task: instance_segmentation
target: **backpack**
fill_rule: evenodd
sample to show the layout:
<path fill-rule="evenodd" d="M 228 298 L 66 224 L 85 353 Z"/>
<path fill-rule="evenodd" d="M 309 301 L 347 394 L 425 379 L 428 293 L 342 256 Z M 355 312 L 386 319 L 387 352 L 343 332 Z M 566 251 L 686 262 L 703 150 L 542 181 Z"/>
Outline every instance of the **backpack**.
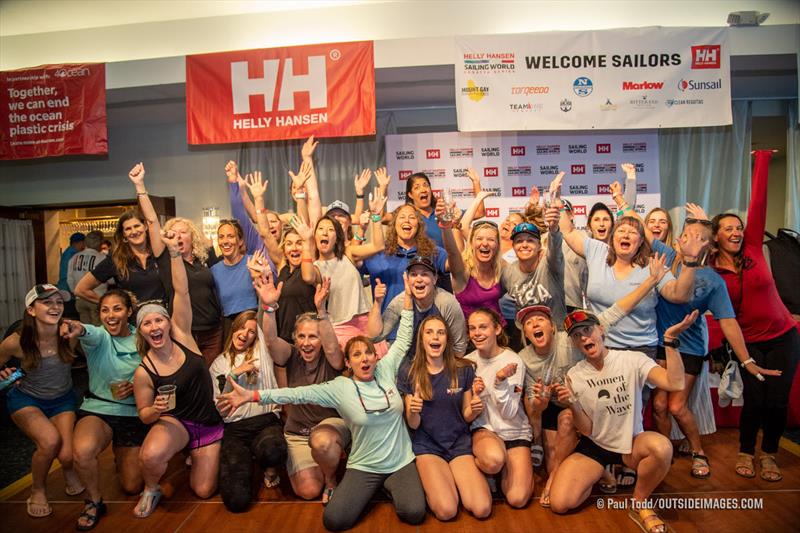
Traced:
<path fill-rule="evenodd" d="M 785 228 L 780 228 L 776 237 L 765 231 L 765 235 L 770 238 L 764 243 L 769 251 L 771 269 L 776 286 L 784 304 L 792 314 L 800 314 L 800 234 L 793 230 Z"/>

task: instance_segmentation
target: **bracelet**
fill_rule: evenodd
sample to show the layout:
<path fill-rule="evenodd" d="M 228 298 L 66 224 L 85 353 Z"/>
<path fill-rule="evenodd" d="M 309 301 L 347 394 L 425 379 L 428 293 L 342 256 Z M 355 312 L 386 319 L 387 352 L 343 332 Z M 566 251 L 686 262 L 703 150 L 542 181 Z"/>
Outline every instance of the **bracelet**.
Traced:
<path fill-rule="evenodd" d="M 231 371 L 229 374 L 229 375 L 233 380 L 234 381 L 238 381 L 238 375 Z"/>
<path fill-rule="evenodd" d="M 744 368 L 749 364 L 754 364 L 757 362 L 751 357 L 747 359 L 740 364 L 741 367 Z"/>
<path fill-rule="evenodd" d="M 267 212 L 268 210 L 265 208 L 256 208 L 255 210 L 257 214 L 262 214 Z"/>
<path fill-rule="evenodd" d="M 137 197 L 140 196 L 147 196 L 148 194 L 148 192 L 146 191 L 142 192 L 137 192 Z"/>
<path fill-rule="evenodd" d="M 365 196 L 364 196 L 363 192 L 362 194 L 356 194 L 356 199 L 361 199 L 363 200 Z"/>
<path fill-rule="evenodd" d="M 360 242 L 364 242 L 368 239 L 366 237 L 362 237 L 358 235 L 353 235 L 354 239 Z"/>
<path fill-rule="evenodd" d="M 295 194 L 295 198 L 296 200 L 305 199 L 306 197 L 306 193 L 302 192 L 299 192 Z"/>
<path fill-rule="evenodd" d="M 379 214 L 372 214 L 371 216 L 371 220 L 376 223 L 377 223 L 381 222 L 382 218 L 383 217 Z"/>
<path fill-rule="evenodd" d="M 625 215 L 623 214 L 630 211 L 633 209 L 629 206 L 625 206 L 627 207 L 622 208 L 617 211 L 617 216 L 619 217 Z"/>
<path fill-rule="evenodd" d="M 259 404 L 261 399 L 258 390 L 254 390 L 253 392 L 252 401 Z"/>
<path fill-rule="evenodd" d="M 315 318 L 316 318 L 316 320 L 320 321 L 328 319 L 329 316 L 328 313 L 320 314 L 318 313 Z"/>
<path fill-rule="evenodd" d="M 262 305 L 262 310 L 263 310 L 268 313 L 273 313 L 279 308 L 279 304 L 276 302 L 275 304 L 269 305 L 266 304 Z"/>
<path fill-rule="evenodd" d="M 312 263 L 315 261 L 311 258 L 302 258 L 301 261 L 301 263 Z"/>

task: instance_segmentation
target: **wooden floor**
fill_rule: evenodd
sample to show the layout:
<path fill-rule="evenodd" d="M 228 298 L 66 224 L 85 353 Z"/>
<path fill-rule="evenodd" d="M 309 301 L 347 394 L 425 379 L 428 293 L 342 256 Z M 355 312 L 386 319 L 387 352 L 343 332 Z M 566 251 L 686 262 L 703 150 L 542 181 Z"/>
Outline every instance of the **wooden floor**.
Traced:
<path fill-rule="evenodd" d="M 706 480 L 697 480 L 689 476 L 690 459 L 678 456 L 666 480 L 658 488 L 654 497 L 687 499 L 691 498 L 730 499 L 740 502 L 746 498 L 762 502 L 760 510 L 662 510 L 661 514 L 677 532 L 708 532 L 743 533 L 797 531 L 800 520 L 800 457 L 796 456 L 798 446 L 780 450 L 779 460 L 785 478 L 779 483 L 769 483 L 759 479 L 747 480 L 736 475 L 732 468 L 737 448 L 737 431 L 728 429 L 706 438 L 706 451 L 711 459 L 712 477 Z M 95 530 L 99 532 L 149 532 L 154 533 L 208 531 L 243 532 L 309 532 L 324 531 L 321 518 L 323 508 L 320 503 L 297 500 L 285 484 L 279 489 L 261 489 L 257 501 L 247 513 L 235 514 L 227 512 L 218 496 L 205 501 L 194 498 L 187 486 L 187 471 L 179 457 L 171 464 L 164 487 L 167 496 L 149 519 L 137 519 L 131 514 L 137 497 L 126 497 L 117 486 L 111 454 L 106 450 L 101 461 L 101 478 L 109 511 Z M 608 500 L 621 501 L 630 495 L 630 491 L 621 491 L 612 498 L 596 492 L 580 510 L 565 516 L 558 516 L 538 506 L 539 486 L 535 498 L 524 510 L 515 510 L 497 501 L 491 518 L 480 522 L 462 510 L 454 521 L 441 523 L 430 514 L 421 526 L 407 526 L 397 519 L 389 502 L 374 503 L 353 531 L 372 532 L 438 531 L 504 533 L 548 531 L 638 532 L 638 527 L 627 517 L 627 511 L 598 508 L 598 499 L 607 507 Z M 50 475 L 48 489 L 54 511 L 48 518 L 30 519 L 25 512 L 25 501 L 30 489 L 24 488 L 0 503 L 0 529 L 6 532 L 15 531 L 38 532 L 72 531 L 82 507 L 82 496 L 69 497 L 64 494 L 63 478 L 57 470 Z"/>

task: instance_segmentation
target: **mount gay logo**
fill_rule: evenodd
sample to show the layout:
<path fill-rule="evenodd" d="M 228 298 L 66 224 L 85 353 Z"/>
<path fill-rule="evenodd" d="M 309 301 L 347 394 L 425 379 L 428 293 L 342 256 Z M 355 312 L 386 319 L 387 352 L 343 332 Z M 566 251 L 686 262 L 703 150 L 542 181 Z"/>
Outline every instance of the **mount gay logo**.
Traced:
<path fill-rule="evenodd" d="M 664 82 L 653 82 L 645 81 L 639 82 L 627 81 L 623 81 L 622 90 L 626 91 L 637 90 L 635 91 L 648 90 L 659 90 L 663 89 Z"/>
<path fill-rule="evenodd" d="M 498 167 L 485 167 L 484 170 L 484 177 L 497 177 L 499 176 L 499 172 Z"/>
<path fill-rule="evenodd" d="M 440 159 L 441 155 L 440 154 L 440 150 L 438 149 L 427 149 L 426 152 L 426 158 L 429 159 Z"/>
<path fill-rule="evenodd" d="M 691 69 L 719 69 L 721 65 L 721 45 L 699 45 L 691 47 L 692 61 Z"/>
<path fill-rule="evenodd" d="M 485 210 L 485 216 L 488 218 L 497 218 L 500 216 L 500 212 L 499 208 L 495 207 L 487 207 Z"/>
<path fill-rule="evenodd" d="M 398 176 L 399 180 L 403 181 L 408 179 L 412 174 L 412 170 L 401 170 L 398 172 Z"/>
<path fill-rule="evenodd" d="M 515 197 L 523 197 L 527 196 L 527 187 L 523 186 L 521 187 L 512 187 L 512 196 Z"/>
<path fill-rule="evenodd" d="M 585 164 L 575 164 L 571 165 L 571 174 L 575 175 L 584 174 L 586 173 L 586 168 Z"/>
<path fill-rule="evenodd" d="M 237 61 L 230 64 L 231 85 L 234 114 L 250 114 L 250 95 L 262 95 L 267 111 L 275 111 L 274 104 L 276 88 L 279 90 L 278 111 L 295 110 L 295 93 L 307 92 L 311 109 L 328 108 L 328 98 L 326 60 L 325 56 L 316 55 L 307 57 L 307 74 L 294 74 L 293 58 L 263 60 L 264 75 L 260 78 L 250 78 L 248 73 L 249 65 L 248 61 Z M 278 82 L 279 69 L 283 74 L 279 86 Z M 285 63 L 281 70 L 281 62 Z"/>
<path fill-rule="evenodd" d="M 511 149 L 511 156 L 525 156 L 526 154 L 526 147 L 524 146 L 512 146 Z"/>
<path fill-rule="evenodd" d="M 609 154 L 612 152 L 611 148 L 611 144 L 606 143 L 604 144 L 596 144 L 596 153 L 599 154 Z"/>

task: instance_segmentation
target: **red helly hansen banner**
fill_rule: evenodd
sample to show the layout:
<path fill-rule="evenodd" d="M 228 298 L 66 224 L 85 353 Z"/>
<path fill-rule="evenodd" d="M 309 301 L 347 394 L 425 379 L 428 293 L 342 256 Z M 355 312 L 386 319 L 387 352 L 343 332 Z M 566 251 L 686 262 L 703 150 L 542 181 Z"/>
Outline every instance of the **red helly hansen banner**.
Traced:
<path fill-rule="evenodd" d="M 305 138 L 313 134 L 320 137 L 371 135 L 375 133 L 375 96 L 373 42 L 349 42 L 195 55 L 186 57 L 187 140 L 189 144 L 209 144 Z"/>
<path fill-rule="evenodd" d="M 26 159 L 79 154 L 104 154 L 108 153 L 106 115 L 105 64 L 57 64 L 17 70 L 0 72 L 0 159 Z"/>

